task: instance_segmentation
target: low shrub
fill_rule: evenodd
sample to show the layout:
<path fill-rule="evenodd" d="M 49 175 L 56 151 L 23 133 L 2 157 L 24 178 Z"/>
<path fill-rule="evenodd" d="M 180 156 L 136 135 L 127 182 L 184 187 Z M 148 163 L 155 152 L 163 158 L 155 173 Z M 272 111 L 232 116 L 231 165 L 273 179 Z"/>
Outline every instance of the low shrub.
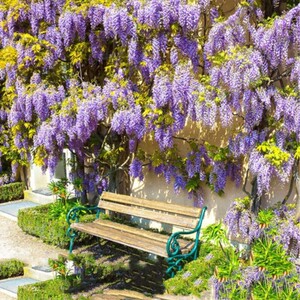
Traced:
<path fill-rule="evenodd" d="M 68 225 L 65 219 L 59 218 L 53 218 L 50 213 L 50 210 L 53 204 L 47 204 L 45 205 L 19 210 L 18 217 L 18 224 L 21 229 L 25 232 L 31 235 L 36 236 L 43 240 L 45 242 L 57 246 L 61 248 L 67 248 L 69 244 L 69 238 L 65 235 L 68 228 Z M 76 245 L 83 243 L 90 242 L 93 238 L 92 236 L 84 233 L 80 233 L 76 240 Z M 95 215 L 85 215 L 81 217 L 81 222 L 90 222 L 95 219 Z"/>
<path fill-rule="evenodd" d="M 23 182 L 14 182 L 16 183 L 11 183 L 0 186 L 0 203 L 6 202 L 14 200 L 22 199 L 24 195 L 24 190 L 25 186 Z"/>
<path fill-rule="evenodd" d="M 4 279 L 12 277 L 20 276 L 24 274 L 23 268 L 25 264 L 22 262 L 16 259 L 9 259 L 7 260 L 0 260 L 0 279 Z"/>
<path fill-rule="evenodd" d="M 72 299 L 71 295 L 65 292 L 69 287 L 68 282 L 58 278 L 57 279 L 40 282 L 34 284 L 19 286 L 18 291 L 18 300 L 43 300 L 48 299 L 63 300 L 67 300 Z"/>
<path fill-rule="evenodd" d="M 184 267 L 181 271 L 177 272 L 176 276 L 163 282 L 167 292 L 171 294 L 182 295 L 194 295 L 198 297 L 201 297 L 202 292 L 208 289 L 210 277 L 213 276 L 216 266 L 220 264 L 224 260 L 224 256 L 222 252 L 218 246 L 208 243 L 204 243 L 201 247 L 198 259 L 187 264 Z"/>

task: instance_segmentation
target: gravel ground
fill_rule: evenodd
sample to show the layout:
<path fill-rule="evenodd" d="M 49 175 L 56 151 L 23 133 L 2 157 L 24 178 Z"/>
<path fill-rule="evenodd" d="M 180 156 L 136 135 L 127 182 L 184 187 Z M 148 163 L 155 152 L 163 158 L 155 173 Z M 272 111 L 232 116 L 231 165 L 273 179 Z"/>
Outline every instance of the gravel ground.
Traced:
<path fill-rule="evenodd" d="M 60 254 L 67 254 L 67 251 L 58 248 L 53 246 L 48 245 L 44 243 L 40 240 L 23 232 L 18 226 L 16 222 L 6 218 L 0 215 L 0 259 L 7 259 L 14 258 L 18 259 L 31 266 L 42 265 L 48 265 L 48 258 L 56 258 Z"/>

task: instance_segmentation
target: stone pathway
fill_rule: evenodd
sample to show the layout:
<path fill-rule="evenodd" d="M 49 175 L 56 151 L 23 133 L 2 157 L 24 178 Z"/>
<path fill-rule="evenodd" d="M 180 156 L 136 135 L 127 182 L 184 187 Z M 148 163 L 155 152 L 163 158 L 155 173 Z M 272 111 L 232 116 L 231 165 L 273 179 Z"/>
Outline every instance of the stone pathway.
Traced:
<path fill-rule="evenodd" d="M 48 258 L 57 258 L 59 254 L 67 254 L 67 250 L 63 250 L 59 248 L 45 244 L 40 240 L 23 232 L 19 227 L 16 222 L 5 217 L 0 215 L 0 259 L 8 259 L 15 258 L 20 260 L 28 264 L 33 266 L 38 265 L 48 265 Z"/>

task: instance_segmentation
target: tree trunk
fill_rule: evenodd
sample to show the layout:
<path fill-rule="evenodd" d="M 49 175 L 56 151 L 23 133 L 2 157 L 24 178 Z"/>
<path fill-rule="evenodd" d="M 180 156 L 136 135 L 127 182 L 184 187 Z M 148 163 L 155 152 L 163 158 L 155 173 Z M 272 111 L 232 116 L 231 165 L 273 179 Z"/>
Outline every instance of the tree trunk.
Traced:
<path fill-rule="evenodd" d="M 128 173 L 128 166 L 123 166 L 125 167 L 117 171 L 116 177 L 117 187 L 117 193 L 128 195 L 130 194 L 130 177 Z M 128 142 L 126 142 L 126 143 L 124 146 L 125 150 L 120 155 L 120 160 L 121 164 L 125 163 L 128 159 L 130 155 L 128 144 Z"/>
<path fill-rule="evenodd" d="M 116 172 L 117 172 L 115 167 L 111 167 L 109 171 L 110 172 L 109 175 L 109 182 L 108 191 L 112 192 L 116 192 L 117 186 Z"/>
<path fill-rule="evenodd" d="M 266 19 L 273 16 L 274 13 L 278 14 L 276 15 L 281 15 L 287 8 L 287 0 L 280 0 L 276 1 L 279 3 L 276 5 L 274 5 L 273 0 L 263 0 L 262 3 L 262 7 Z"/>
<path fill-rule="evenodd" d="M 128 140 L 116 135 L 113 138 L 114 147 L 115 149 L 121 146 L 125 149 L 119 153 L 118 160 L 115 165 L 111 166 L 109 172 L 109 184 L 108 191 L 128 195 L 130 194 L 130 178 L 128 174 L 128 164 L 130 153 L 129 151 Z"/>
<path fill-rule="evenodd" d="M 25 187 L 27 190 L 29 187 L 28 177 L 27 175 L 28 167 L 24 166 L 21 166 L 20 169 L 20 178 L 23 183 L 24 181 Z"/>
<path fill-rule="evenodd" d="M 253 214 L 257 215 L 261 206 L 261 198 L 262 197 L 258 196 L 257 183 L 257 177 L 255 177 L 252 182 L 251 185 L 252 183 L 251 197 L 252 201 L 251 206 L 251 210 Z"/>

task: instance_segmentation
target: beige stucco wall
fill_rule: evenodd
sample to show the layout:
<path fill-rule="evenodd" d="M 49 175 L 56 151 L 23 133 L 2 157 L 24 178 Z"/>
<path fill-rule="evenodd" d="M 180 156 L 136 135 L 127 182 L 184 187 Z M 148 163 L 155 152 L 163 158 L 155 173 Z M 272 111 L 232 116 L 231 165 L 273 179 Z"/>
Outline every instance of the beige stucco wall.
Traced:
<path fill-rule="evenodd" d="M 193 200 L 188 198 L 188 193 L 182 191 L 178 194 L 175 194 L 172 183 L 167 185 L 163 176 L 157 175 L 153 172 L 149 172 L 146 166 L 144 170 L 145 177 L 142 182 L 137 179 L 132 179 L 131 193 L 133 196 L 170 202 L 183 205 L 194 206 Z M 204 222 L 204 226 L 214 223 L 223 218 L 228 208 L 235 198 L 246 196 L 241 186 L 237 188 L 229 178 L 223 196 L 219 196 L 207 187 L 203 185 L 205 204 L 208 208 Z M 207 141 L 211 144 L 218 146 L 223 146 L 228 141 L 228 137 L 239 131 L 239 119 L 235 119 L 231 127 L 225 129 L 221 127 L 216 123 L 213 128 L 204 127 L 194 122 L 188 122 L 184 130 L 178 134 L 178 136 L 187 138 L 193 138 L 200 143 Z M 279 201 L 283 200 L 287 193 L 289 188 L 289 184 L 283 184 L 277 180 L 272 180 L 272 190 L 267 194 L 263 196 L 262 203 L 262 207 L 267 207 Z M 140 147 L 149 153 L 153 153 L 158 147 L 157 143 L 152 138 L 142 142 Z M 186 141 L 176 140 L 176 143 L 182 155 L 186 154 L 191 149 Z M 288 202 L 289 203 L 295 201 L 295 187 Z M 249 178 L 246 190 L 251 191 L 251 178 Z"/>
<path fill-rule="evenodd" d="M 163 176 L 158 176 L 155 174 L 150 172 L 146 172 L 144 180 L 142 182 L 137 179 L 132 181 L 132 195 L 135 196 L 150 199 L 190 206 L 193 206 L 193 200 L 188 198 L 188 194 L 182 191 L 178 194 L 175 194 L 172 184 L 167 185 Z M 204 226 L 214 223 L 223 218 L 227 210 L 234 199 L 238 197 L 244 197 L 245 193 L 242 191 L 242 187 L 236 188 L 235 184 L 229 181 L 227 184 L 224 195 L 220 197 L 208 188 L 204 188 L 204 192 L 205 204 L 208 208 L 203 225 Z M 287 193 L 289 186 L 288 184 L 283 184 L 274 180 L 273 183 L 273 188 L 271 192 L 263 197 L 263 207 L 267 207 L 283 199 Z M 291 203 L 295 200 L 295 190 L 294 190 L 288 202 Z"/>
<path fill-rule="evenodd" d="M 39 189 L 46 188 L 51 179 L 50 180 L 50 176 L 49 172 L 44 173 L 42 172 L 41 167 L 37 166 L 33 163 L 30 166 L 30 173 L 29 182 L 30 188 L 31 190 L 35 190 Z"/>

